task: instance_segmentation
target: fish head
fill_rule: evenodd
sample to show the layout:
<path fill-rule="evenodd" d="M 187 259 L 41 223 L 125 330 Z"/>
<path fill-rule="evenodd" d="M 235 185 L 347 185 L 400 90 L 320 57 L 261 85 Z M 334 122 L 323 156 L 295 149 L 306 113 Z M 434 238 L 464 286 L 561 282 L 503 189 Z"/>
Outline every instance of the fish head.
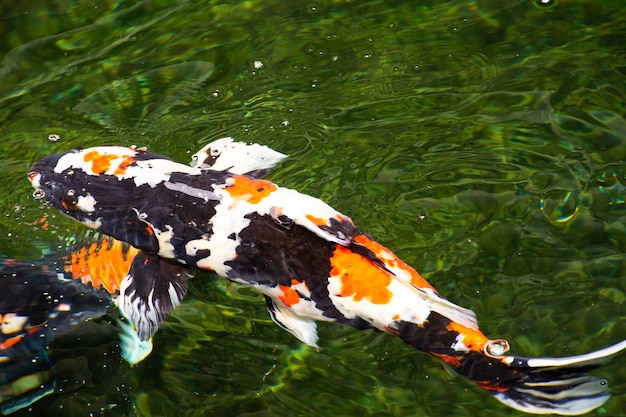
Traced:
<path fill-rule="evenodd" d="M 45 157 L 34 164 L 27 175 L 35 191 L 33 195 L 37 198 L 44 198 L 55 208 L 64 214 L 89 227 L 120 240 L 125 241 L 138 248 L 152 253 L 158 251 L 158 242 L 150 226 L 141 217 L 141 208 L 153 203 L 155 194 L 149 191 L 169 177 L 169 171 L 162 169 L 150 169 L 154 165 L 180 164 L 134 148 L 114 147 L 99 147 L 71 151 Z"/>

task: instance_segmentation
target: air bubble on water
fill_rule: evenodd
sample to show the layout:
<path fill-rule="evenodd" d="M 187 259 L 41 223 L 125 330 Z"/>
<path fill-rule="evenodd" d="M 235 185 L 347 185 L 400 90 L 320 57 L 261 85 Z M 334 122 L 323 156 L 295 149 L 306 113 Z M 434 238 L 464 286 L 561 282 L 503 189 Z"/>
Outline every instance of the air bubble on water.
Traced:
<path fill-rule="evenodd" d="M 500 339 L 496 340 L 491 340 L 486 343 L 485 347 L 485 351 L 488 355 L 493 356 L 501 356 L 505 353 L 510 349 L 509 343 L 506 340 Z"/>
<path fill-rule="evenodd" d="M 61 139 L 61 138 L 60 134 L 54 133 L 48 135 L 48 140 L 55 142 Z"/>

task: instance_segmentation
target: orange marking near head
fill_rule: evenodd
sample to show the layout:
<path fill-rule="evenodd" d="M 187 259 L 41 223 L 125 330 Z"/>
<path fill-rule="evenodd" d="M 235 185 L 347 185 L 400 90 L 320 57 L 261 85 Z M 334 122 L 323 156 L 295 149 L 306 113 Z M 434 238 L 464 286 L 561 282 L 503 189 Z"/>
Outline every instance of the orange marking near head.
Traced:
<path fill-rule="evenodd" d="M 124 156 L 120 156 L 115 154 L 102 154 L 95 150 L 84 154 L 84 162 L 92 162 L 92 170 L 94 174 L 99 175 L 105 173 L 110 170 L 112 161 L 121 157 L 122 160 L 113 173 L 115 175 L 122 175 L 131 164 L 135 161 L 134 157 L 128 155 Z"/>
<path fill-rule="evenodd" d="M 243 199 L 252 204 L 257 204 L 264 198 L 268 196 L 277 189 L 276 185 L 269 181 L 260 179 L 254 179 L 244 176 L 233 176 L 234 183 L 226 188 L 226 191 L 234 198 L 238 198 Z"/>
<path fill-rule="evenodd" d="M 420 288 L 428 288 L 437 293 L 436 289 L 429 284 L 416 270 L 404 262 L 388 249 L 364 235 L 365 234 L 362 234 L 355 236 L 354 241 L 364 246 L 374 253 L 388 268 L 398 268 L 406 271 L 411 274 L 411 284 Z"/>
<path fill-rule="evenodd" d="M 331 265 L 330 275 L 339 277 L 341 281 L 341 285 L 340 296 L 345 297 L 352 296 L 354 301 L 359 301 L 366 299 L 374 304 L 386 304 L 390 302 L 393 294 L 388 288 L 393 278 L 386 272 L 362 256 L 354 253 L 341 245 L 337 245 L 335 251 L 330 259 Z"/>
<path fill-rule="evenodd" d="M 284 295 L 279 296 L 280 301 L 287 307 L 291 307 L 296 304 L 300 302 L 300 297 L 296 290 L 290 286 L 278 285 Z"/>
<path fill-rule="evenodd" d="M 472 329 L 455 322 L 451 322 L 447 327 L 447 330 L 456 332 L 463 335 L 462 343 L 469 349 L 474 351 L 483 352 L 485 345 L 489 340 L 480 330 Z"/>
<path fill-rule="evenodd" d="M 84 159 L 85 162 L 92 162 L 92 170 L 94 174 L 99 175 L 104 173 L 109 170 L 111 165 L 111 161 L 119 157 L 114 154 L 101 154 L 97 151 L 94 150 L 85 154 Z"/>
<path fill-rule="evenodd" d="M 73 252 L 68 258 L 65 270 L 70 273 L 74 279 L 78 279 L 85 284 L 91 282 L 94 288 L 98 289 L 103 288 L 110 294 L 114 295 L 118 293 L 122 279 L 127 275 L 133 258 L 138 252 L 138 250 L 130 246 L 125 245 L 121 242 L 108 237 L 103 237 L 101 244 L 93 243 L 88 246 L 83 246 L 78 250 Z"/>
<path fill-rule="evenodd" d="M 130 165 L 136 161 L 134 157 L 127 155 L 122 158 L 122 161 L 118 166 L 114 172 L 114 175 L 123 175 L 126 171 Z"/>

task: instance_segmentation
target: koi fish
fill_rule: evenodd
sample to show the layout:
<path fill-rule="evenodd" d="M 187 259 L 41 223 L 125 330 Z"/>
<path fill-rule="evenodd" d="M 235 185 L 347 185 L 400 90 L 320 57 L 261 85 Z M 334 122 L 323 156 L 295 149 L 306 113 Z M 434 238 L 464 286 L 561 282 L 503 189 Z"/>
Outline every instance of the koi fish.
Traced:
<path fill-rule="evenodd" d="M 112 303 L 108 294 L 100 291 L 91 291 L 79 282 L 68 279 L 63 274 L 59 276 L 45 264 L 3 259 L 0 263 L 0 411 L 5 415 L 26 407 L 45 396 L 54 392 L 57 381 L 54 359 L 50 355 L 50 344 L 55 337 L 67 333 L 87 319 L 103 315 Z M 90 373 L 86 369 L 85 376 Z"/>
<path fill-rule="evenodd" d="M 47 255 L 40 259 L 28 262 L 12 259 L 0 260 L 0 411 L 5 415 L 31 405 L 38 400 L 54 392 L 57 384 L 54 349 L 51 350 L 51 343 L 54 338 L 74 330 L 84 321 L 102 316 L 114 308 L 122 281 L 126 275 L 132 259 L 139 251 L 126 243 L 101 234 L 94 234 L 69 246 L 68 250 Z M 152 340 L 140 341 L 130 325 L 119 320 L 121 356 L 132 365 L 142 360 L 152 351 Z M 80 380 L 87 378 L 90 370 L 73 369 L 75 373 L 81 375 Z M 66 383 L 62 391 L 68 392 Z"/>
<path fill-rule="evenodd" d="M 439 359 L 508 406 L 529 413 L 583 414 L 602 405 L 610 396 L 606 382 L 585 372 L 626 348 L 626 340 L 592 353 L 562 358 L 528 358 L 506 355 L 509 347 L 505 340 L 490 340 L 479 330 L 475 313 L 443 298 L 418 272 L 355 225 L 351 219 L 320 200 L 277 185 L 263 178 L 285 156 L 260 145 L 242 145 L 229 139 L 208 145 L 195 155 L 191 167 L 141 149 L 110 146 L 90 148 L 51 155 L 35 163 L 28 175 L 38 197 L 43 197 L 59 211 L 93 229 L 128 243 L 140 251 L 132 259 L 128 274 L 121 283 L 119 308 L 132 322 L 140 340 L 149 340 L 163 320 L 184 298 L 190 266 L 212 271 L 234 282 L 254 288 L 265 296 L 270 317 L 281 327 L 309 346 L 317 346 L 316 321 L 336 322 L 360 329 L 377 329 L 398 336 L 404 342 Z"/>

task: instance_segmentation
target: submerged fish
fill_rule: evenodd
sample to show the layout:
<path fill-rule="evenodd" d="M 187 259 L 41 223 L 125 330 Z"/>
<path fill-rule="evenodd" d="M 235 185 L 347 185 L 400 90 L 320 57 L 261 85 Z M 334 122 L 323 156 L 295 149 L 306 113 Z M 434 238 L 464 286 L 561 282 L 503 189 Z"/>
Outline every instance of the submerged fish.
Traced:
<path fill-rule="evenodd" d="M 101 234 L 93 234 L 79 242 L 72 244 L 68 248 L 33 261 L 24 261 L 12 259 L 0 259 L 0 412 L 5 415 L 31 405 L 40 399 L 56 391 L 68 392 L 73 388 L 71 380 L 81 381 L 77 386 L 83 386 L 91 374 L 83 362 L 66 353 L 58 355 L 52 343 L 58 337 L 77 330 L 83 322 L 108 314 L 114 307 L 121 283 L 127 272 L 133 258 L 139 251 L 126 243 Z M 150 352 L 152 347 L 150 340 L 140 341 L 130 325 L 119 322 L 118 334 L 121 340 L 121 356 L 132 364 L 144 359 Z M 58 376 L 57 365 L 59 361 L 63 362 L 63 371 Z"/>
<path fill-rule="evenodd" d="M 5 415 L 30 405 L 41 398 L 55 391 L 57 384 L 56 359 L 50 347 L 53 339 L 76 329 L 79 324 L 85 320 L 105 314 L 112 304 L 112 298 L 105 291 L 97 291 L 71 279 L 70 274 L 54 272 L 54 263 L 50 257 L 36 262 L 27 262 L 15 260 L 0 260 L 0 411 Z M 77 379 L 84 380 L 88 379 L 89 371 L 85 369 L 81 370 L 77 363 L 71 364 L 73 375 L 79 375 Z M 68 391 L 67 374 L 62 377 L 65 390 Z"/>
<path fill-rule="evenodd" d="M 527 358 L 505 355 L 509 344 L 504 340 L 489 340 L 479 329 L 474 313 L 445 299 L 416 271 L 356 226 L 352 220 L 318 199 L 277 185 L 261 177 L 285 156 L 260 145 L 245 145 L 225 139 L 209 145 L 195 155 L 196 163 L 188 166 L 140 149 L 119 147 L 97 147 L 51 155 L 37 162 L 28 174 L 37 196 L 44 197 L 58 210 L 92 228 L 129 243 L 139 249 L 121 286 L 120 309 L 134 324 L 140 340 L 149 340 L 160 324 L 185 296 L 190 266 L 212 271 L 235 282 L 252 287 L 265 295 L 269 312 L 276 323 L 308 345 L 317 346 L 316 320 L 342 323 L 361 329 L 375 328 L 396 335 L 408 344 L 440 359 L 511 407 L 530 413 L 580 414 L 598 407 L 610 397 L 606 381 L 586 374 L 588 370 L 626 348 L 626 340 L 607 348 L 583 355 L 563 358 Z"/>

